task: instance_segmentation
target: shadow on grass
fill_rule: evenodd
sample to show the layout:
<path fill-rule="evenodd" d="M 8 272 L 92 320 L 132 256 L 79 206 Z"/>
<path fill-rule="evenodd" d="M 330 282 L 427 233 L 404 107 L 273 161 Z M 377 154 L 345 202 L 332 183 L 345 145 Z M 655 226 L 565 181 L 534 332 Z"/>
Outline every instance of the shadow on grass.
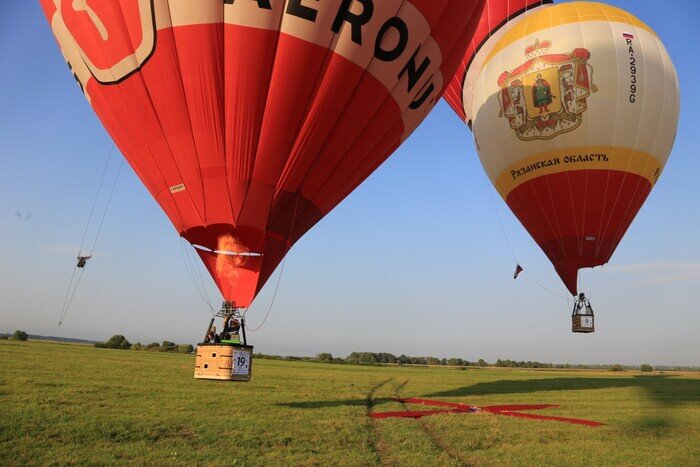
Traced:
<path fill-rule="evenodd" d="M 687 402 L 700 402 L 700 379 L 692 379 L 657 375 L 655 376 L 611 377 L 592 378 L 588 377 L 550 378 L 519 380 L 502 380 L 491 382 L 485 382 L 443 391 L 429 393 L 415 396 L 430 398 L 474 396 L 480 395 L 524 394 L 550 391 L 587 390 L 638 387 L 644 389 L 647 397 L 662 405 L 671 405 Z M 280 403 L 279 406 L 305 409 L 318 409 L 345 406 L 367 406 L 367 398 L 328 400 Z M 371 399 L 373 405 L 394 401 L 391 397 Z"/>
<path fill-rule="evenodd" d="M 279 406 L 295 408 L 312 409 L 330 408 L 344 406 L 349 406 L 368 407 L 368 398 L 334 400 L 314 401 L 280 403 L 276 404 Z M 380 398 L 371 398 L 371 407 L 386 402 L 394 402 L 393 398 L 384 397 Z"/>
<path fill-rule="evenodd" d="M 309 401 L 301 402 L 279 403 L 276 405 L 286 407 L 308 409 L 316 409 L 329 408 L 343 406 L 362 406 L 366 407 L 368 412 L 376 405 L 386 402 L 393 401 L 393 399 L 387 397 L 375 398 L 374 395 L 379 388 L 392 381 L 394 378 L 389 378 L 373 385 L 369 390 L 365 398 L 361 399 L 330 400 L 322 401 Z M 405 381 L 398 386 L 402 387 L 408 382 Z"/>
<path fill-rule="evenodd" d="M 491 382 L 485 382 L 453 389 L 426 394 L 425 397 L 456 397 L 480 395 L 522 394 L 551 391 L 580 390 L 587 390 L 638 387 L 644 389 L 648 397 L 658 403 L 668 405 L 685 402 L 700 402 L 700 380 L 657 375 L 659 376 L 635 376 L 630 378 L 610 377 L 595 378 L 587 377 L 553 378 L 518 380 L 502 380 Z"/>

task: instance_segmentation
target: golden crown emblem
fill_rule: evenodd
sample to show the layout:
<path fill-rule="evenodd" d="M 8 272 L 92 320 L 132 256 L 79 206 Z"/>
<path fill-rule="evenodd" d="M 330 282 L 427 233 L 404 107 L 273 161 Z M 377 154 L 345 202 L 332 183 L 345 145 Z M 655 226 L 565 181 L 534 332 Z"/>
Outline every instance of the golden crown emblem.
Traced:
<path fill-rule="evenodd" d="M 552 45 L 551 41 L 547 40 L 540 41 L 536 38 L 534 44 L 528 46 L 525 50 L 525 54 L 528 59 L 531 59 L 547 54 Z"/>

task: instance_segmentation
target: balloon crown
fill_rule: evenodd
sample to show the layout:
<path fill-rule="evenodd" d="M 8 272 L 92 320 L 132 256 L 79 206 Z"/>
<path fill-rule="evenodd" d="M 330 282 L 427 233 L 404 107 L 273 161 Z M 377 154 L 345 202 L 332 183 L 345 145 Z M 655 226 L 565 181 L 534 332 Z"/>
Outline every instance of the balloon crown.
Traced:
<path fill-rule="evenodd" d="M 539 39 L 535 39 L 534 45 L 529 45 L 525 50 L 525 54 L 528 59 L 532 59 L 539 56 L 544 55 L 548 52 L 551 47 L 552 43 L 548 40 L 544 40 L 540 43 Z"/>

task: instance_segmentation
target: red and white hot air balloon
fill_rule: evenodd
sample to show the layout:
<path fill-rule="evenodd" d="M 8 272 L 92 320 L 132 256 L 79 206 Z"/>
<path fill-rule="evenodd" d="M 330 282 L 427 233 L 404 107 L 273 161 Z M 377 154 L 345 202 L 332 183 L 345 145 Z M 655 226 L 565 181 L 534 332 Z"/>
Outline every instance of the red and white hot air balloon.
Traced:
<path fill-rule="evenodd" d="M 174 225 L 178 233 L 194 245 L 224 297 L 239 307 L 248 307 L 291 246 L 381 164 L 407 138 L 437 102 L 464 53 L 485 1 L 447 0 L 40 0 L 63 54 L 89 102 L 127 160 Z"/>

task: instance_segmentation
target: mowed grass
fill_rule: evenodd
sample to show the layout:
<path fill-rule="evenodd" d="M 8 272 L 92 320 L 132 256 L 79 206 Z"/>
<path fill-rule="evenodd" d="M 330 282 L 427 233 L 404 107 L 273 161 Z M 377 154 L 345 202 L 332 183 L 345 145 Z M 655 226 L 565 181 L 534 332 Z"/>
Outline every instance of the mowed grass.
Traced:
<path fill-rule="evenodd" d="M 535 370 L 368 367 L 254 359 L 253 379 L 249 384 L 194 380 L 193 375 L 194 356 L 186 355 L 113 350 L 58 343 L 0 341 L 0 464 L 105 463 L 278 465 L 282 464 L 369 465 L 493 465 L 512 464 L 585 465 L 614 464 L 637 465 L 700 465 L 700 375 L 694 373 L 654 374 Z M 417 419 L 372 419 L 367 412 L 405 409 L 391 399 L 397 395 L 461 402 L 482 406 L 508 403 L 561 405 L 538 413 L 595 420 L 607 424 L 596 428 L 562 423 L 527 420 L 483 413 L 439 415 Z"/>

